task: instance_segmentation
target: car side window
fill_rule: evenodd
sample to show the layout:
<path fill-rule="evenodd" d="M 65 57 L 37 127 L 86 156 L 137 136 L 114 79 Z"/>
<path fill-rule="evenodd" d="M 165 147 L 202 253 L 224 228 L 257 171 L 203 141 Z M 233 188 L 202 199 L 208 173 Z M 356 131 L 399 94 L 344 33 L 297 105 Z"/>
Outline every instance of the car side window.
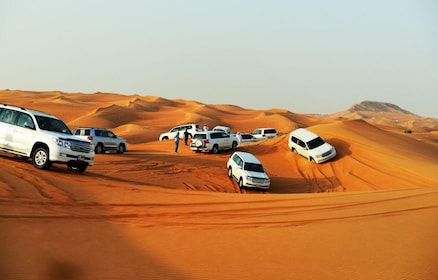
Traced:
<path fill-rule="evenodd" d="M 236 164 L 236 165 L 241 166 L 242 166 L 242 161 L 240 157 L 236 154 L 233 156 L 233 159 Z"/>
<path fill-rule="evenodd" d="M 35 126 L 33 122 L 31 117 L 28 115 L 24 113 L 20 113 L 20 115 L 19 117 L 16 125 L 22 127 L 26 128 L 35 129 Z"/>
<path fill-rule="evenodd" d="M 307 147 L 306 146 L 304 142 L 300 140 L 298 140 L 298 145 L 302 147 L 303 148 Z"/>
<path fill-rule="evenodd" d="M 116 138 L 115 134 L 111 131 L 106 131 L 108 137 L 115 138 Z"/>
<path fill-rule="evenodd" d="M 95 136 L 104 136 L 102 134 L 102 130 L 95 130 Z"/>
<path fill-rule="evenodd" d="M 0 121 L 11 124 L 14 124 L 17 116 L 18 112 L 12 110 L 4 109 L 2 112 L 1 118 Z"/>

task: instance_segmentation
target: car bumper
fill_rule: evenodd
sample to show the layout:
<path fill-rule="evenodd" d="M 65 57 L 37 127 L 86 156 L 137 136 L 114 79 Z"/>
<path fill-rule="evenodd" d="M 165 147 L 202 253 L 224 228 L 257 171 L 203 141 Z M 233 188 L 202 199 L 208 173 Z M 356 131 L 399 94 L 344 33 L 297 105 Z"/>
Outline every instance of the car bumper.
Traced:
<path fill-rule="evenodd" d="M 327 161 L 335 157 L 336 156 L 336 152 L 333 153 L 325 157 L 321 158 L 315 158 L 315 162 L 318 163 L 322 163 Z"/>

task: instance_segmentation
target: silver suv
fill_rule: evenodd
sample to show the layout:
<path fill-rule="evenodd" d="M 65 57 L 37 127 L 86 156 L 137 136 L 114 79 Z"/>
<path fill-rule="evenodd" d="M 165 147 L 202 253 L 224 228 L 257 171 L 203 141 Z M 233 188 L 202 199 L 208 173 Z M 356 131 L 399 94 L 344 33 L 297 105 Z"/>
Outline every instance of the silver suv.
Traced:
<path fill-rule="evenodd" d="M 102 153 L 106 151 L 115 151 L 118 153 L 124 153 L 127 149 L 127 143 L 124 138 L 119 137 L 110 130 L 103 128 L 98 128 L 87 127 L 83 128 L 76 128 L 75 135 L 84 139 L 91 141 L 94 145 L 95 149 L 95 153 Z"/>
<path fill-rule="evenodd" d="M 194 134 L 192 141 L 190 145 L 191 150 L 198 152 L 205 151 L 214 153 L 218 153 L 221 150 L 227 150 L 229 149 L 236 150 L 238 145 L 237 138 L 233 135 L 229 135 L 228 133 L 221 131 L 205 131 L 207 132 L 202 132 Z"/>
<path fill-rule="evenodd" d="M 49 169 L 53 163 L 60 163 L 67 164 L 68 168 L 77 172 L 84 172 L 88 166 L 94 164 L 94 155 L 93 146 L 91 142 L 74 136 L 71 131 L 63 121 L 56 117 L 42 112 L 37 111 L 4 104 L 0 104 L 0 150 L 14 154 L 19 157 L 27 159 L 31 158 L 34 166 L 39 169 Z"/>

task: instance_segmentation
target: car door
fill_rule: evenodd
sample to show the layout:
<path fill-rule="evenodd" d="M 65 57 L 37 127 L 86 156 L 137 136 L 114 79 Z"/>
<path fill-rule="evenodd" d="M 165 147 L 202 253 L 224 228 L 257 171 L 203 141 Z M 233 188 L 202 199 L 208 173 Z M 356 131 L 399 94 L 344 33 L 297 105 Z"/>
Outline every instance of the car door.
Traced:
<path fill-rule="evenodd" d="M 13 146 L 14 151 L 21 154 L 30 155 L 32 146 L 33 146 L 35 134 L 35 125 L 33 120 L 31 116 L 25 113 L 17 112 L 18 114 L 15 124 L 11 128 L 11 135 Z"/>
<path fill-rule="evenodd" d="M 298 139 L 297 140 L 297 150 L 298 154 L 302 155 L 303 157 L 307 158 L 309 157 L 309 153 L 307 147 L 307 146 L 302 140 Z"/>
<path fill-rule="evenodd" d="M 242 175 L 244 171 L 243 168 L 243 164 L 244 164 L 242 159 L 236 154 L 232 157 L 234 165 L 232 168 L 233 168 L 233 175 L 238 181 L 240 177 L 244 177 Z"/>
<path fill-rule="evenodd" d="M 111 131 L 107 130 L 103 130 L 102 133 L 104 137 L 105 147 L 110 148 L 115 148 L 118 146 L 117 141 L 115 134 Z"/>
<path fill-rule="evenodd" d="M 13 135 L 14 125 L 18 116 L 19 112 L 12 110 L 7 109 L 3 109 L 0 116 L 1 127 L 0 138 L 0 146 L 5 149 L 13 151 L 17 150 L 16 149 L 16 143 L 14 143 Z"/>
<path fill-rule="evenodd" d="M 222 149 L 230 149 L 232 146 L 232 142 L 230 136 L 230 135 L 225 132 L 221 131 L 220 134 L 221 132 L 222 142 L 223 142 Z"/>

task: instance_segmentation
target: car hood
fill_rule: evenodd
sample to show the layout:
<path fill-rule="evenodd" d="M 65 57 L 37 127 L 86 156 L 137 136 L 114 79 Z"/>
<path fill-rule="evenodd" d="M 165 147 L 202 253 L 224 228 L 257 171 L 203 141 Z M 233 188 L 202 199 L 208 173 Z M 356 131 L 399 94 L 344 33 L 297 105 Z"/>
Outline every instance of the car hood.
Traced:
<path fill-rule="evenodd" d="M 315 155 L 321 155 L 331 150 L 332 148 L 333 150 L 333 146 L 327 143 L 324 143 L 324 144 L 311 150 L 310 151 Z"/>
<path fill-rule="evenodd" d="M 269 179 L 269 178 L 266 173 L 262 172 L 247 171 L 246 169 L 246 174 L 251 177 L 263 178 L 264 179 Z"/>

